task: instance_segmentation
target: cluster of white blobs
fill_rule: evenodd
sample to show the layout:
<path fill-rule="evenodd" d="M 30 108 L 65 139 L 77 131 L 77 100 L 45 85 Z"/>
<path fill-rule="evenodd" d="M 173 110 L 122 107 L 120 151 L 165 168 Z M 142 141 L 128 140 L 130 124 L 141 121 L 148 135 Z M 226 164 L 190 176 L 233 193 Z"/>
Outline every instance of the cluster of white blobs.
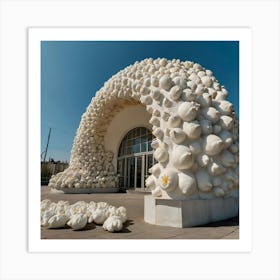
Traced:
<path fill-rule="evenodd" d="M 100 90 L 92 101 L 83 117 L 75 139 L 69 168 L 51 179 L 50 186 L 58 189 L 63 188 L 81 188 L 112 187 L 117 186 L 117 176 L 112 164 L 113 154 L 104 150 L 104 136 L 111 120 L 123 107 L 139 103 L 143 104 L 151 115 L 150 122 L 153 134 L 156 138 L 152 143 L 155 159 L 159 162 L 150 169 L 151 174 L 146 181 L 146 186 L 150 188 L 154 196 L 183 199 L 196 198 L 211 199 L 216 197 L 237 196 L 239 184 L 239 163 L 239 125 L 232 104 L 226 100 L 227 96 L 227 90 L 217 82 L 211 71 L 203 68 L 197 63 L 163 59 L 146 59 L 126 68 L 111 78 Z"/>
<path fill-rule="evenodd" d="M 97 202 L 91 201 L 88 203 L 84 201 L 79 201 L 71 205 L 70 205 L 69 201 L 64 201 L 52 202 L 48 199 L 44 199 L 46 200 L 41 201 L 41 226 L 49 228 L 63 228 L 67 225 L 71 227 L 74 230 L 80 230 L 86 227 L 87 223 L 94 223 L 99 225 L 103 225 L 104 230 L 112 232 L 120 231 L 123 227 L 123 223 L 127 220 L 127 215 L 126 210 L 123 206 L 117 207 L 110 205 L 106 202 Z"/>

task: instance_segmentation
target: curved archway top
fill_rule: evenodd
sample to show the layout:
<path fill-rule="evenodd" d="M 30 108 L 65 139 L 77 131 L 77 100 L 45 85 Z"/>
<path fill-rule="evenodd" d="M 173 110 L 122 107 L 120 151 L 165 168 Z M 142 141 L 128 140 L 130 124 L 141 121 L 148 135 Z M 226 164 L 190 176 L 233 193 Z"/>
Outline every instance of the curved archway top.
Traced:
<path fill-rule="evenodd" d="M 154 155 L 159 163 L 151 168 L 152 175 L 147 179 L 146 185 L 152 189 L 154 195 L 161 195 L 174 198 L 199 196 L 209 198 L 231 194 L 238 188 L 238 124 L 232 104 L 226 100 L 228 92 L 214 77 L 212 71 L 204 69 L 200 64 L 188 61 L 184 62 L 177 59 L 169 60 L 162 58 L 154 59 L 148 58 L 127 67 L 110 78 L 96 94 L 83 115 L 74 141 L 69 168 L 51 179 L 50 186 L 57 188 L 78 188 L 83 187 L 90 188 L 111 186 L 116 186 L 117 182 L 115 171 L 112 165 L 113 154 L 104 150 L 103 141 L 104 135 L 111 120 L 117 112 L 130 105 L 141 103 L 151 115 L 150 123 L 154 135 L 157 139 L 153 142 Z"/>
<path fill-rule="evenodd" d="M 134 153 L 145 152 L 149 152 L 149 146 L 147 145 L 150 140 L 151 143 L 152 137 L 153 137 L 151 132 L 148 128 L 139 126 L 141 127 L 136 127 L 132 129 L 131 129 L 122 137 L 121 142 L 118 149 L 118 153 L 117 156 L 119 157 L 126 156 L 130 156 L 134 154 Z M 129 151 L 125 151 L 125 148 L 129 147 Z M 144 143 L 146 143 L 145 144 L 144 148 L 140 146 Z M 136 139 L 137 139 L 138 142 L 131 142 Z M 134 144 L 138 145 L 138 147 L 133 147 Z M 134 151 L 137 150 L 139 151 Z"/>

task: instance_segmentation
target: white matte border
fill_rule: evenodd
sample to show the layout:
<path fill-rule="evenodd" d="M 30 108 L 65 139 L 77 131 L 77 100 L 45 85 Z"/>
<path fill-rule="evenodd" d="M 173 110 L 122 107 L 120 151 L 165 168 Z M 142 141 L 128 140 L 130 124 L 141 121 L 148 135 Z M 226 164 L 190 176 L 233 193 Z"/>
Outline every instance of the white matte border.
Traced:
<path fill-rule="evenodd" d="M 252 142 L 252 93 L 251 86 L 252 82 L 251 39 L 251 30 L 247 28 L 203 28 L 169 27 L 155 28 L 148 28 L 29 28 L 28 58 L 29 70 L 28 80 L 29 102 L 29 225 L 28 247 L 30 252 L 250 252 L 252 243 L 252 149 L 248 149 Z M 40 189 L 37 184 L 40 180 L 40 96 L 37 92 L 40 92 L 40 42 L 49 40 L 70 41 L 97 41 L 104 40 L 108 41 L 119 40 L 125 41 L 142 40 L 160 40 L 201 41 L 239 41 L 240 89 L 239 93 L 240 103 L 240 238 L 236 240 L 106 240 L 40 240 Z"/>
<path fill-rule="evenodd" d="M 118 280 L 144 279 L 167 280 L 174 279 L 251 280 L 273 280 L 280 279 L 279 262 L 280 264 L 279 223 L 280 219 L 279 164 L 280 91 L 279 82 L 280 17 L 278 0 L 221 0 L 147 1 L 143 0 L 119 1 L 63 0 L 59 1 L 43 0 L 38 1 L 28 0 L 0 0 L 0 73 L 1 77 L 0 88 L 0 168 L 0 279 L 7 280 L 52 280 L 62 279 L 73 280 L 111 279 Z M 33 26 L 69 26 L 81 27 L 94 26 L 115 26 L 123 26 L 208 26 L 227 27 L 234 26 L 246 26 L 252 28 L 253 92 L 252 104 L 253 110 L 253 222 L 252 249 L 250 253 L 191 253 L 157 254 L 150 253 L 110 254 L 79 253 L 74 254 L 48 253 L 29 253 L 27 245 L 27 207 L 28 203 L 27 190 L 27 136 L 28 129 L 27 122 L 27 28 Z"/>

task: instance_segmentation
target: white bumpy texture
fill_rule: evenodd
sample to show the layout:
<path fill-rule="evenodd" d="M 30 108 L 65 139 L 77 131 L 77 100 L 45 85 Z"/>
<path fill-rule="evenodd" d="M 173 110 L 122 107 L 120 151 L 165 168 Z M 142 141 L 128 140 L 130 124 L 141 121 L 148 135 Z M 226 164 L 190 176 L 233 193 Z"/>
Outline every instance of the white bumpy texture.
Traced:
<path fill-rule="evenodd" d="M 80 230 L 85 228 L 88 223 L 94 223 L 98 225 L 103 225 L 104 230 L 112 232 L 116 232 L 122 230 L 123 226 L 127 219 L 127 212 L 125 207 L 121 206 L 117 208 L 117 207 L 110 205 L 106 202 L 97 202 L 91 201 L 88 203 L 84 201 L 79 201 L 71 205 L 70 205 L 68 201 L 51 202 L 49 199 L 44 199 L 46 200 L 41 201 L 41 226 L 47 227 L 53 229 L 60 228 L 64 228 L 66 224 L 74 230 Z"/>
<path fill-rule="evenodd" d="M 114 156 L 112 152 L 103 150 L 104 136 L 112 118 L 126 106 L 142 103 L 151 115 L 152 132 L 156 139 L 153 144 L 154 156 L 158 163 L 150 169 L 151 174 L 146 183 L 151 190 L 153 195 L 166 198 L 183 199 L 211 199 L 217 197 L 239 196 L 239 124 L 232 104 L 226 100 L 228 94 L 226 89 L 217 81 L 210 70 L 206 70 L 200 65 L 189 61 L 185 62 L 176 59 L 170 60 L 159 58 L 154 60 L 149 58 L 128 67 L 118 73 L 105 83 L 92 100 L 83 116 L 74 141 L 69 168 L 51 178 L 49 186 L 56 189 L 71 188 L 110 188 L 118 186 L 118 180 L 112 161 Z"/>

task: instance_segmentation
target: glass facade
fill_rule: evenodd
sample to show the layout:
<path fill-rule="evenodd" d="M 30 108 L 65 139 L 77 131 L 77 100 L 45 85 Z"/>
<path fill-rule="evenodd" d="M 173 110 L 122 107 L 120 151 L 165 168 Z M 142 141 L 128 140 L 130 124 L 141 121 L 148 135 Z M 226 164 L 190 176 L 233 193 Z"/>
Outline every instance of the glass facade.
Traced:
<path fill-rule="evenodd" d="M 152 133 L 146 128 L 142 127 L 138 127 L 138 128 L 133 129 L 127 133 L 122 142 L 119 151 L 119 157 L 133 154 L 137 153 L 141 153 L 145 152 L 152 151 L 151 144 L 153 137 Z"/>
<path fill-rule="evenodd" d="M 131 188 L 145 188 L 145 180 L 149 175 L 148 171 L 150 167 L 154 164 L 153 151 L 151 147 L 151 144 L 153 137 L 152 133 L 148 129 L 144 127 L 137 127 L 128 132 L 123 139 L 119 149 L 118 160 L 118 167 L 119 180 L 120 188 L 124 190 Z"/>

